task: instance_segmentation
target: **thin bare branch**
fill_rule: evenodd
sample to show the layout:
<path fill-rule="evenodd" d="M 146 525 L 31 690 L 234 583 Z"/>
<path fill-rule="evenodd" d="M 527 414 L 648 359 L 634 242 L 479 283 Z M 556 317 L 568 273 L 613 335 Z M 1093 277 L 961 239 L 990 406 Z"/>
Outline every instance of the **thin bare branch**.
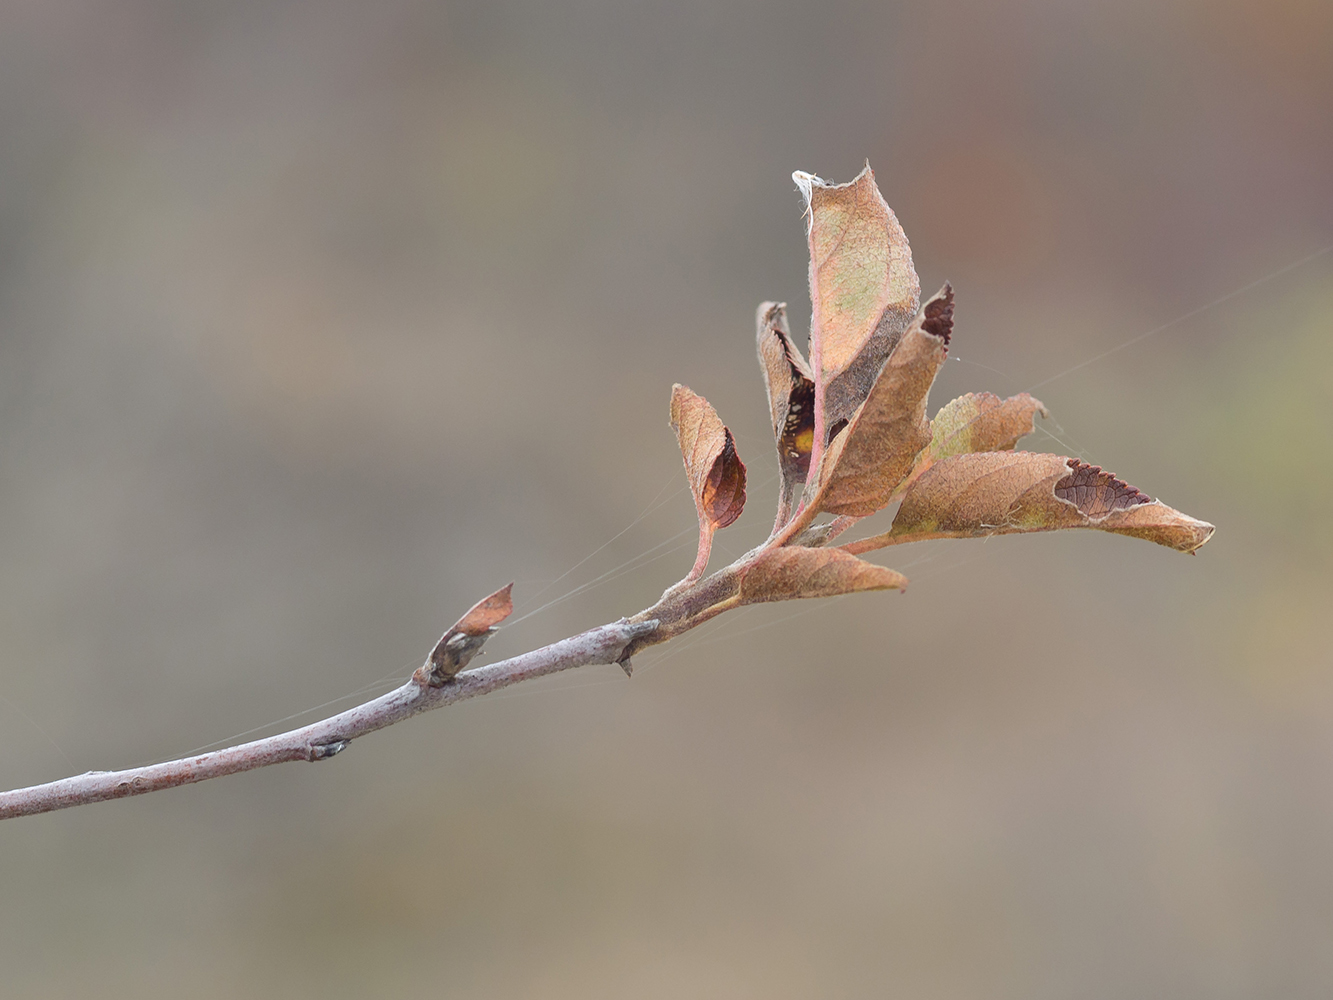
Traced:
<path fill-rule="evenodd" d="M 777 557 L 770 542 L 705 578 L 672 586 L 654 606 L 636 615 L 493 664 L 452 674 L 439 668 L 441 648 L 448 650 L 451 636 L 468 638 L 469 644 L 455 652 L 471 657 L 510 609 L 508 586 L 480 603 L 443 636 L 426 662 L 403 686 L 327 719 L 283 733 L 220 750 L 121 771 L 94 771 L 40 785 L 0 792 L 0 820 L 161 790 L 289 761 L 319 761 L 340 753 L 356 738 L 427 711 L 545 675 L 584 665 L 618 663 L 629 675 L 632 654 L 671 639 L 728 610 L 750 603 L 903 586 L 900 575 L 828 550 L 798 573 Z M 460 656 L 448 657 L 451 666 Z"/>
<path fill-rule="evenodd" d="M 363 704 L 311 725 L 229 748 L 147 766 L 118 771 L 94 771 L 48 783 L 0 793 L 0 819 L 36 814 L 89 803 L 143 794 L 289 761 L 319 761 L 343 751 L 354 739 L 426 711 L 488 693 L 522 681 L 584 665 L 624 662 L 630 644 L 649 635 L 659 626 L 656 620 L 633 622 L 621 620 L 493 664 L 465 671 L 438 687 L 413 681 Z"/>

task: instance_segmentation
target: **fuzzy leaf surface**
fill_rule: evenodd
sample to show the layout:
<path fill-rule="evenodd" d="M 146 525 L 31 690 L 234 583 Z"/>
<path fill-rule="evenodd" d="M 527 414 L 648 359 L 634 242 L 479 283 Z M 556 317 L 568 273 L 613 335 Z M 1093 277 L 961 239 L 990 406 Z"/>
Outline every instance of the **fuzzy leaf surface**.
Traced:
<path fill-rule="evenodd" d="M 769 550 L 745 571 L 740 588 L 740 604 L 750 604 L 800 598 L 826 597 L 862 591 L 906 588 L 907 578 L 896 571 L 867 562 L 839 549 L 784 547 Z"/>
<path fill-rule="evenodd" d="M 1035 430 L 1035 415 L 1049 416 L 1046 406 L 1025 392 L 1003 399 L 989 392 L 964 394 L 942 407 L 931 422 L 932 443 L 917 457 L 915 466 L 907 479 L 896 488 L 895 495 L 900 494 L 928 468 L 936 462 L 954 455 L 977 452 L 1012 451 L 1020 439 Z"/>
<path fill-rule="evenodd" d="M 811 362 L 822 397 L 826 429 L 848 419 L 870 390 L 879 369 L 918 308 L 920 289 L 906 235 L 879 191 L 869 164 L 853 181 L 835 186 L 803 171 L 792 174 L 808 205 L 809 279 L 812 304 Z"/>
<path fill-rule="evenodd" d="M 931 462 L 965 453 L 1013 450 L 1020 439 L 1033 432 L 1035 415 L 1049 416 L 1045 405 L 1026 392 L 1004 399 L 988 392 L 964 394 L 942 407 L 931 423 L 932 438 L 927 454 Z"/>

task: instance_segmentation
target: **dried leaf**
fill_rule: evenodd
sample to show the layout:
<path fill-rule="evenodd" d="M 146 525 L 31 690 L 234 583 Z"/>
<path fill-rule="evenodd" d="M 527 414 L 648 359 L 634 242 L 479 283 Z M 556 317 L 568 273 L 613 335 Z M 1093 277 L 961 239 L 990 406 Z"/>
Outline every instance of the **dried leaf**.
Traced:
<path fill-rule="evenodd" d="M 1113 533 L 1139 538 L 1183 552 L 1192 554 L 1210 539 L 1215 530 L 1213 524 L 1195 519 L 1154 500 L 1150 503 L 1133 506 L 1113 511 L 1099 522 L 1090 526 Z"/>
<path fill-rule="evenodd" d="M 716 529 L 728 526 L 738 518 L 745 503 L 745 470 L 736 453 L 733 437 L 707 400 L 677 383 L 673 388 L 671 403 L 671 425 L 677 436 L 688 477 L 700 517 Z"/>
<path fill-rule="evenodd" d="M 779 510 L 775 527 L 779 527 L 787 521 L 792 505 L 808 474 L 813 437 L 815 387 L 809 366 L 793 342 L 788 328 L 785 303 L 764 302 L 756 314 L 757 346 L 767 392 L 779 458 L 780 478 Z"/>
<path fill-rule="evenodd" d="M 732 434 L 722 423 L 713 407 L 704 398 L 677 383 L 673 388 L 670 408 L 672 428 L 676 433 L 700 521 L 699 553 L 695 566 L 686 580 L 691 581 L 701 575 L 707 563 L 713 531 L 730 525 L 738 518 L 744 507 L 746 474 L 744 466 L 737 455 Z"/>
<path fill-rule="evenodd" d="M 922 307 L 883 366 L 867 398 L 821 458 L 817 493 L 811 507 L 838 515 L 869 516 L 887 505 L 895 489 L 911 471 L 918 455 L 932 440 L 926 412 L 928 392 L 946 357 L 952 327 L 953 293 L 948 284 Z"/>
<path fill-rule="evenodd" d="M 440 638 L 427 660 L 414 674 L 414 679 L 420 684 L 438 687 L 446 683 L 468 664 L 500 623 L 512 613 L 511 583 L 478 602 Z"/>
<path fill-rule="evenodd" d="M 798 598 L 826 597 L 862 591 L 906 588 L 907 578 L 893 570 L 864 561 L 839 549 L 817 549 L 794 547 L 770 549 L 747 569 L 741 581 L 739 603 L 750 604 Z"/>
<path fill-rule="evenodd" d="M 1214 530 L 1213 525 L 1197 520 L 1156 501 L 1102 469 L 1065 456 L 1021 452 L 987 452 L 952 456 L 934 464 L 909 488 L 888 534 L 844 547 L 857 553 L 910 536 L 962 537 L 1086 527 L 1138 537 L 1190 553 L 1206 542 Z"/>
<path fill-rule="evenodd" d="M 1043 403 L 1024 392 L 1003 400 L 989 392 L 964 394 L 948 403 L 937 413 L 931 424 L 932 439 L 927 453 L 932 463 L 954 455 L 969 453 L 1013 450 L 1019 440 L 1034 430 L 1034 415 L 1049 416 Z"/>
<path fill-rule="evenodd" d="M 1034 430 L 1035 414 L 1049 415 L 1046 406 L 1025 392 L 1003 400 L 989 392 L 964 394 L 942 407 L 931 422 L 932 443 L 918 456 L 910 476 L 896 488 L 895 495 L 900 494 L 935 462 L 957 454 L 1013 450 L 1019 440 Z"/>
<path fill-rule="evenodd" d="M 472 636 L 484 635 L 513 613 L 512 595 L 512 582 L 477 603 L 454 625 L 452 631 L 459 632 Z"/>
<path fill-rule="evenodd" d="M 850 183 L 834 185 L 806 172 L 792 174 L 806 201 L 809 216 L 810 284 L 812 303 L 811 362 L 822 396 L 823 428 L 831 428 L 848 419 L 867 395 L 881 366 L 917 310 L 920 290 L 907 237 L 877 187 L 869 165 Z"/>

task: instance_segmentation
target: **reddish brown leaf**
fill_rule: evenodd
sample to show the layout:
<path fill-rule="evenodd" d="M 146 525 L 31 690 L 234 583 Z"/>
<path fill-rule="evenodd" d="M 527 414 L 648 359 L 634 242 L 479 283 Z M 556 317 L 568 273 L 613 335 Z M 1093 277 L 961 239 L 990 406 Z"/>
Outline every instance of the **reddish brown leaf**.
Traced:
<path fill-rule="evenodd" d="M 813 439 L 814 405 L 814 382 L 808 365 L 792 341 L 787 324 L 785 303 L 765 302 L 759 308 L 756 316 L 757 346 L 769 399 L 772 422 L 779 456 L 780 480 L 779 508 L 775 527 L 779 527 L 787 521 L 794 500 L 807 478 Z"/>
<path fill-rule="evenodd" d="M 700 517 L 716 528 L 728 527 L 741 514 L 745 500 L 745 470 L 736 453 L 733 437 L 707 400 L 677 383 L 673 388 L 671 403 L 671 425 L 677 436 L 687 473 Z"/>
<path fill-rule="evenodd" d="M 750 604 L 798 598 L 826 597 L 862 591 L 906 588 L 907 579 L 897 571 L 866 562 L 838 549 L 783 547 L 769 550 L 746 570 L 741 582 L 739 604 Z"/>
<path fill-rule="evenodd" d="M 811 362 L 822 399 L 825 430 L 847 420 L 866 396 L 884 359 L 888 356 L 917 309 L 920 291 L 907 238 L 876 186 L 869 164 L 849 183 L 834 186 L 809 173 L 797 172 L 792 176 L 806 199 L 809 219 L 810 283 L 812 303 Z"/>
<path fill-rule="evenodd" d="M 452 631 L 474 636 L 485 634 L 509 616 L 513 610 L 511 583 L 478 602 L 454 625 Z"/>
<path fill-rule="evenodd" d="M 673 388 L 671 403 L 671 425 L 677 436 L 700 522 L 700 541 L 698 559 L 687 580 L 697 579 L 706 565 L 714 531 L 732 524 L 744 509 L 746 471 L 736 452 L 732 434 L 722 423 L 711 405 L 703 398 L 678 383 Z"/>
<path fill-rule="evenodd" d="M 952 322 L 953 290 L 947 285 L 922 307 L 883 366 L 866 399 L 855 412 L 846 428 L 835 438 L 821 460 L 817 492 L 811 507 L 838 515 L 867 516 L 887 506 L 894 490 L 911 471 L 918 455 L 932 440 L 926 409 L 929 390 L 946 357 Z"/>
<path fill-rule="evenodd" d="M 1095 519 L 1102 518 L 1114 511 L 1152 502 L 1152 498 L 1098 467 L 1071 458 L 1067 463 L 1069 470 L 1054 486 L 1053 493 L 1057 499 L 1073 504 L 1085 516 Z"/>
<path fill-rule="evenodd" d="M 987 452 L 952 456 L 933 465 L 908 489 L 889 533 L 843 547 L 850 552 L 863 552 L 912 537 L 969 537 L 1070 528 L 1091 528 L 1143 538 L 1189 553 L 1206 542 L 1214 530 L 1211 524 L 1197 520 L 1156 501 L 1103 470 L 1064 456 L 1023 452 Z"/>
<path fill-rule="evenodd" d="M 414 674 L 414 679 L 420 684 L 438 687 L 446 683 L 470 662 L 499 623 L 512 613 L 511 583 L 478 602 L 453 626 L 439 640 L 427 660 Z"/>

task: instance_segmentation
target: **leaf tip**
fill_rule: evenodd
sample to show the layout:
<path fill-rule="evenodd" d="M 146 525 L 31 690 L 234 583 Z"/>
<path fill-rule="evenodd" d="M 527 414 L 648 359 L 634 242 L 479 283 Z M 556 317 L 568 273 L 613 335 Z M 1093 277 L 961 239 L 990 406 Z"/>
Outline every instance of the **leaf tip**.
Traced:
<path fill-rule="evenodd" d="M 1212 524 L 1193 518 L 1151 497 L 1098 466 L 1071 458 L 1066 461 L 1070 472 L 1054 485 L 1053 492 L 1058 499 L 1074 504 L 1089 520 L 1091 526 L 1115 533 L 1138 537 L 1191 555 L 1210 539 L 1216 528 Z"/>
<path fill-rule="evenodd" d="M 1115 511 L 1095 526 L 1111 532 L 1139 538 L 1188 554 L 1195 554 L 1213 535 L 1215 528 L 1212 524 L 1198 520 L 1157 501 L 1139 505 L 1120 511 Z"/>
<path fill-rule="evenodd" d="M 1162 506 L 1176 516 L 1171 521 L 1170 526 L 1172 530 L 1170 540 L 1162 542 L 1186 554 L 1195 555 L 1199 549 L 1211 539 L 1216 529 L 1213 524 L 1196 519 L 1163 505 Z"/>
<path fill-rule="evenodd" d="M 924 331 L 940 339 L 946 347 L 950 344 L 954 314 L 954 292 L 950 283 L 946 281 L 940 291 L 922 306 L 923 316 L 921 327 Z"/>
<path fill-rule="evenodd" d="M 794 346 L 790 344 L 790 332 L 787 316 L 787 302 L 764 301 L 757 309 L 755 319 L 756 343 L 762 362 L 765 358 L 765 346 L 775 340 L 783 344 L 783 353 L 789 357 Z"/>
<path fill-rule="evenodd" d="M 454 631 L 475 637 L 489 634 L 501 622 L 510 616 L 513 610 L 512 593 L 512 582 L 475 604 L 454 626 Z"/>
<path fill-rule="evenodd" d="M 756 325 L 757 335 L 762 336 L 771 326 L 786 330 L 786 302 L 764 301 L 758 307 L 756 311 Z"/>
<path fill-rule="evenodd" d="M 685 409 L 691 399 L 698 397 L 689 388 L 679 383 L 673 383 L 670 400 L 670 425 L 673 431 L 679 432 L 681 419 Z"/>

